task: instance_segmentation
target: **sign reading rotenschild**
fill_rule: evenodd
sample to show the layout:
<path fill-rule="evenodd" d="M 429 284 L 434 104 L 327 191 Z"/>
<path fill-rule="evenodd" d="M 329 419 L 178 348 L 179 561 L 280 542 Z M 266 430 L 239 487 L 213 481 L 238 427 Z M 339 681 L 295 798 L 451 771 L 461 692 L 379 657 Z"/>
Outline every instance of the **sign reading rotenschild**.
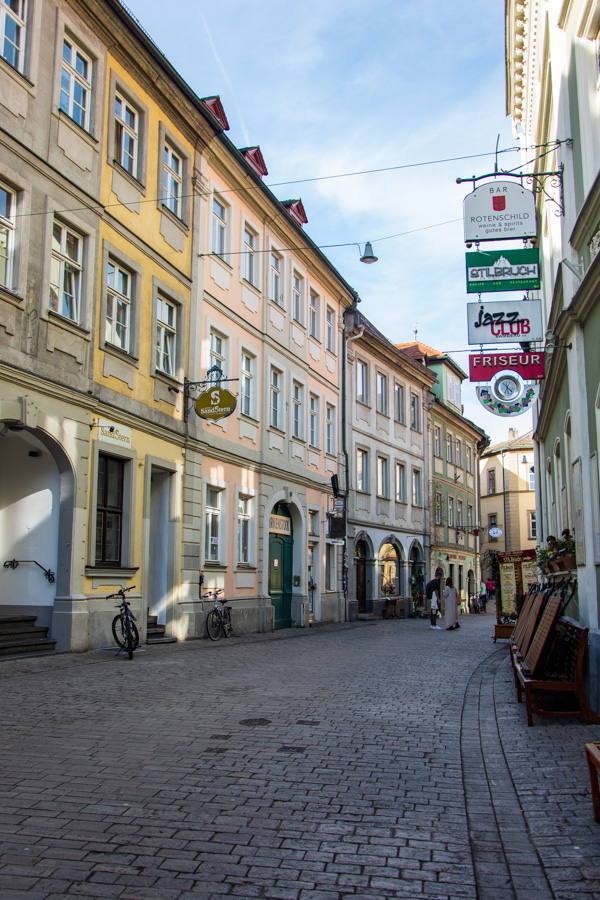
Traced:
<path fill-rule="evenodd" d="M 493 344 L 543 341 L 543 333 L 541 301 L 508 301 L 473 303 L 467 304 L 468 329 L 468 344 Z"/>
<path fill-rule="evenodd" d="M 199 396 L 195 404 L 195 408 L 197 415 L 204 419 L 211 420 L 216 420 L 227 417 L 233 413 L 236 407 L 236 398 L 234 394 L 228 390 L 220 387 L 212 387 Z"/>
<path fill-rule="evenodd" d="M 469 359 L 469 376 L 470 382 L 489 382 L 494 375 L 503 370 L 511 370 L 517 372 L 526 382 L 544 379 L 544 358 L 542 352 L 517 352 L 515 353 L 487 353 L 471 355 Z"/>
<path fill-rule="evenodd" d="M 534 238 L 537 234 L 537 224 L 534 193 L 525 189 L 517 182 L 496 180 L 479 186 L 464 199 L 464 220 L 465 242 L 472 242 L 527 238 Z"/>
<path fill-rule="evenodd" d="M 504 250 L 495 250 L 466 253 L 467 293 L 478 293 L 536 289 L 540 288 L 539 253 L 537 248 L 530 249 Z"/>

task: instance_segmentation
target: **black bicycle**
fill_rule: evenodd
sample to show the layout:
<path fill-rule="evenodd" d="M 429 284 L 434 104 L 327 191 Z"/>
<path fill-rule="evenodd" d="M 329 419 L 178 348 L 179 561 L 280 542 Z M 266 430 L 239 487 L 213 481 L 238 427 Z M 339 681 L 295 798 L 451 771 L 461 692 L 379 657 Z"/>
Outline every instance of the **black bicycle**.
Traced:
<path fill-rule="evenodd" d="M 224 590 L 220 588 L 216 588 L 207 592 L 204 596 L 206 598 L 214 598 L 214 605 L 207 615 L 206 622 L 206 628 L 209 638 L 214 641 L 219 640 L 222 634 L 227 639 L 232 632 L 231 615 L 231 608 L 227 605 L 228 601 L 219 597 Z"/>
<path fill-rule="evenodd" d="M 127 651 L 130 660 L 132 659 L 134 650 L 139 646 L 140 640 L 135 617 L 131 610 L 129 602 L 125 596 L 126 592 L 132 590 L 134 586 L 125 589 L 121 588 L 118 592 L 107 596 L 106 599 L 119 598 L 120 602 L 117 605 L 119 609 L 119 613 L 115 616 L 112 622 L 112 630 L 113 636 L 119 648 Z"/>

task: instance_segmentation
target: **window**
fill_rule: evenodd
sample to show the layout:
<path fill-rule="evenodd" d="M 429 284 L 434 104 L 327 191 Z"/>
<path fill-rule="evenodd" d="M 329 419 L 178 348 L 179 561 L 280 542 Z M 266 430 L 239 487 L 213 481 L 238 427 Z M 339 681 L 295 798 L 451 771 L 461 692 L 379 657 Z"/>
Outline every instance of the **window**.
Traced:
<path fill-rule="evenodd" d="M 368 492 L 369 486 L 368 471 L 369 459 L 367 450 L 357 449 L 357 491 Z"/>
<path fill-rule="evenodd" d="M 383 414 L 387 414 L 387 404 L 388 400 L 387 395 L 387 376 L 378 372 L 376 376 L 376 388 L 377 392 L 376 401 L 376 407 L 377 411 Z"/>
<path fill-rule="evenodd" d="M 467 473 L 472 473 L 472 448 L 469 446 L 467 446 L 466 451 L 466 469 Z"/>
<path fill-rule="evenodd" d="M 164 206 L 178 218 L 182 220 L 182 203 L 183 165 L 183 161 L 168 143 L 165 143 L 163 151 L 163 182 L 162 201 Z"/>
<path fill-rule="evenodd" d="M 221 491 L 207 486 L 206 493 L 205 524 L 205 561 L 214 563 L 220 561 L 220 521 L 221 517 L 220 500 Z"/>
<path fill-rule="evenodd" d="M 488 514 L 488 534 L 491 529 L 497 528 L 497 514 Z M 496 538 L 489 535 L 490 542 L 498 540 L 497 536 Z"/>
<path fill-rule="evenodd" d="M 59 107 L 64 112 L 80 126 L 89 131 L 90 123 L 90 110 L 92 63 L 88 56 L 69 38 L 64 37 L 63 43 L 60 95 Z"/>
<path fill-rule="evenodd" d="M 535 491 L 535 473 L 534 466 L 530 466 L 528 471 L 529 479 L 529 490 Z"/>
<path fill-rule="evenodd" d="M 257 236 L 245 226 L 243 236 L 243 278 L 251 284 L 255 285 L 257 276 L 257 259 L 256 255 L 257 249 Z"/>
<path fill-rule="evenodd" d="M 447 401 L 460 409 L 461 405 L 461 380 L 451 373 L 447 372 Z"/>
<path fill-rule="evenodd" d="M 0 284 L 10 290 L 13 290 L 13 272 L 15 241 L 15 229 L 16 195 L 11 191 L 0 185 Z"/>
<path fill-rule="evenodd" d="M 309 442 L 311 446 L 316 448 L 319 447 L 320 437 L 319 419 L 320 419 L 319 399 L 316 395 L 310 394 L 309 411 Z"/>
<path fill-rule="evenodd" d="M 356 371 L 357 379 L 357 401 L 366 404 L 368 403 L 368 369 L 367 364 L 357 360 L 357 367 Z"/>
<path fill-rule="evenodd" d="M 435 525 L 442 525 L 443 519 L 443 498 L 441 492 L 436 492 L 435 499 Z"/>
<path fill-rule="evenodd" d="M 469 504 L 468 506 L 467 515 L 467 524 L 469 528 L 473 528 L 473 506 Z"/>
<path fill-rule="evenodd" d="M 319 531 L 319 514 L 318 510 L 309 510 L 308 515 L 308 528 L 309 534 L 314 535 L 318 535 Z"/>
<path fill-rule="evenodd" d="M 217 367 L 225 376 L 226 356 L 226 339 L 214 330 L 210 330 L 210 345 L 209 368 Z"/>
<path fill-rule="evenodd" d="M 446 451 L 446 456 L 447 462 L 452 463 L 453 461 L 453 437 L 451 433 L 447 433 L 446 438 L 446 442 L 447 446 Z"/>
<path fill-rule="evenodd" d="M 462 469 L 462 441 L 457 438 L 456 441 L 456 455 L 455 462 L 458 467 Z"/>
<path fill-rule="evenodd" d="M 389 495 L 389 480 L 388 476 L 389 468 L 389 462 L 387 458 L 378 456 L 377 461 L 377 492 L 378 496 L 387 498 Z"/>
<path fill-rule="evenodd" d="M 176 372 L 177 306 L 159 294 L 157 298 L 157 333 L 156 356 L 156 369 L 165 374 L 174 377 Z"/>
<path fill-rule="evenodd" d="M 238 510 L 237 525 L 238 547 L 238 564 L 243 565 L 248 565 L 250 561 L 249 550 L 250 524 L 251 519 L 250 512 L 250 508 L 251 500 L 246 497 L 238 496 Z"/>
<path fill-rule="evenodd" d="M 107 289 L 106 310 L 105 341 L 128 353 L 131 349 L 131 320 L 132 286 L 133 277 L 130 272 L 114 261 L 109 258 L 107 266 Z"/>
<path fill-rule="evenodd" d="M 226 248 L 227 220 L 227 207 L 215 196 L 213 197 L 212 220 L 212 252 L 221 258 L 225 256 Z"/>
<path fill-rule="evenodd" d="M 320 296 L 312 290 L 309 291 L 309 335 L 315 339 L 320 340 Z"/>
<path fill-rule="evenodd" d="M 412 430 L 416 431 L 420 431 L 420 417 L 419 398 L 415 395 L 411 393 L 411 419 L 410 426 Z"/>
<path fill-rule="evenodd" d="M 270 427 L 281 429 L 282 402 L 281 391 L 282 377 L 282 373 L 271 367 L 270 384 Z"/>
<path fill-rule="evenodd" d="M 534 540 L 537 538 L 537 532 L 536 515 L 535 511 L 528 512 L 529 535 L 529 539 Z"/>
<path fill-rule="evenodd" d="M 395 388 L 395 417 L 398 422 L 405 425 L 405 397 L 404 386 L 396 383 Z"/>
<path fill-rule="evenodd" d="M 494 494 L 496 491 L 496 472 L 495 468 L 490 468 L 487 472 L 487 494 Z"/>
<path fill-rule="evenodd" d="M 421 475 L 421 471 L 419 470 L 413 469 L 413 506 L 419 507 L 422 506 L 422 498 Z"/>
<path fill-rule="evenodd" d="M 292 315 L 294 320 L 303 325 L 304 315 L 303 317 L 304 287 L 304 279 L 295 272 L 292 279 Z"/>
<path fill-rule="evenodd" d="M 53 224 L 49 307 L 54 311 L 74 322 L 79 322 L 82 266 L 82 238 L 65 225 L 55 220 Z"/>
<path fill-rule="evenodd" d="M 441 455 L 441 429 L 437 425 L 434 429 L 434 455 L 439 458 Z"/>
<path fill-rule="evenodd" d="M 454 518 L 454 498 L 448 498 L 448 527 L 454 527 L 455 523 Z"/>
<path fill-rule="evenodd" d="M 463 501 L 459 499 L 457 502 L 457 527 L 462 528 L 464 523 L 463 520 Z"/>
<path fill-rule="evenodd" d="M 281 306 L 283 299 L 283 295 L 281 287 L 282 281 L 282 275 L 281 271 L 282 265 L 282 259 L 276 252 L 271 252 L 270 257 L 270 261 L 269 296 L 272 301 Z"/>
<path fill-rule="evenodd" d="M 336 588 L 336 575 L 337 549 L 336 545 L 328 543 L 326 544 L 325 573 L 325 591 L 334 591 Z"/>
<path fill-rule="evenodd" d="M 326 404 L 325 419 L 326 443 L 326 453 L 333 456 L 336 452 L 336 440 L 335 417 L 335 407 L 329 404 Z"/>
<path fill-rule="evenodd" d="M 95 564 L 99 566 L 120 566 L 122 541 L 123 523 L 124 475 L 125 460 L 113 457 L 101 453 L 98 457 L 98 472 L 96 514 L 96 533 Z"/>
<path fill-rule="evenodd" d="M 254 400 L 254 383 L 255 357 L 242 350 L 241 369 L 241 410 L 244 415 L 249 416 L 253 416 L 255 407 Z"/>
<path fill-rule="evenodd" d="M 406 503 L 406 469 L 404 463 L 396 463 L 396 502 Z"/>
<path fill-rule="evenodd" d="M 26 0 L 4 0 L 0 5 L 0 16 L 2 40 L 2 57 L 14 68 L 22 73 L 24 68 L 24 52 L 26 33 Z"/>
<path fill-rule="evenodd" d="M 326 350 L 334 354 L 336 353 L 336 330 L 335 311 L 331 308 L 327 306 L 326 313 Z"/>
<path fill-rule="evenodd" d="M 292 434 L 294 438 L 303 439 L 303 387 L 298 383 L 294 381 L 292 391 Z"/>
<path fill-rule="evenodd" d="M 139 124 L 139 116 L 136 109 L 122 96 L 118 92 L 115 96 L 114 158 L 115 161 L 132 176 L 137 178 L 138 170 Z"/>

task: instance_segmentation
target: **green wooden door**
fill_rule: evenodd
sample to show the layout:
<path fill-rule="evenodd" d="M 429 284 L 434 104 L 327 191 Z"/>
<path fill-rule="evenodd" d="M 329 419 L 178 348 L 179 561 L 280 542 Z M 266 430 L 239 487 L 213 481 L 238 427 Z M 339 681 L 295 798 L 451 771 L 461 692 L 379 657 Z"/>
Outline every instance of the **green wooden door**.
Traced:
<path fill-rule="evenodd" d="M 286 628 L 291 626 L 292 574 L 293 558 L 293 541 L 291 537 L 278 534 L 270 534 L 269 543 L 269 594 L 274 611 L 274 629 Z"/>

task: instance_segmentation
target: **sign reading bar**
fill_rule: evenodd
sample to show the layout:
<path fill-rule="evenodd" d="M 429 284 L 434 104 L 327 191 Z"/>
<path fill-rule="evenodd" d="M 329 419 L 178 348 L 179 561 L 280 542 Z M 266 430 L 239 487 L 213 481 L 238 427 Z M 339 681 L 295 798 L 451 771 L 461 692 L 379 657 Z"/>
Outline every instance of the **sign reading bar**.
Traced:
<path fill-rule="evenodd" d="M 508 239 L 532 238 L 537 235 L 537 225 L 534 193 L 525 189 L 517 182 L 496 180 L 479 186 L 464 199 L 464 220 L 465 242 L 473 242 Z"/>
<path fill-rule="evenodd" d="M 469 376 L 470 382 L 488 382 L 494 375 L 503 370 L 511 370 L 521 375 L 525 381 L 543 380 L 545 374 L 543 352 L 519 352 L 501 354 L 489 353 L 470 355 L 469 360 Z"/>
<path fill-rule="evenodd" d="M 291 535 L 291 519 L 284 516 L 274 514 L 270 514 L 269 519 L 269 532 L 282 534 Z"/>
<path fill-rule="evenodd" d="M 537 248 L 532 249 L 502 250 L 466 253 L 467 293 L 483 293 L 516 290 L 540 289 L 539 252 Z"/>
<path fill-rule="evenodd" d="M 543 341 L 541 301 L 532 300 L 528 301 L 502 301 L 467 304 L 468 330 L 468 344 L 490 344 L 532 342 Z"/>
<path fill-rule="evenodd" d="M 198 416 L 204 419 L 212 420 L 216 420 L 227 417 L 233 413 L 236 407 L 236 398 L 234 394 L 228 390 L 220 387 L 214 387 L 200 395 L 195 404 L 195 409 Z"/>

